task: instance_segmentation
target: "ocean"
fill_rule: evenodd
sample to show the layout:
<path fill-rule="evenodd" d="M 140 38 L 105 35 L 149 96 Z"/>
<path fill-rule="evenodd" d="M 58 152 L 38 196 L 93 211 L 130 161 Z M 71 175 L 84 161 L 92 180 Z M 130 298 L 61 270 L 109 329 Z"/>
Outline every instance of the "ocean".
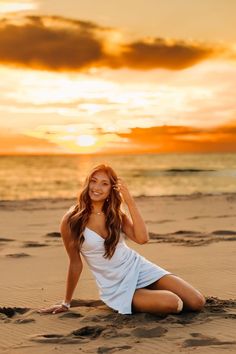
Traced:
<path fill-rule="evenodd" d="M 236 192 L 236 154 L 223 153 L 219 154 L 185 154 L 153 154 L 131 155 L 95 155 L 91 156 L 83 155 L 55 156 L 0 156 L 0 200 L 16 200 L 54 198 L 75 198 L 83 183 L 84 179 L 92 167 L 99 163 L 109 163 L 126 182 L 131 192 L 135 196 L 188 195 L 196 193 L 215 194 Z"/>

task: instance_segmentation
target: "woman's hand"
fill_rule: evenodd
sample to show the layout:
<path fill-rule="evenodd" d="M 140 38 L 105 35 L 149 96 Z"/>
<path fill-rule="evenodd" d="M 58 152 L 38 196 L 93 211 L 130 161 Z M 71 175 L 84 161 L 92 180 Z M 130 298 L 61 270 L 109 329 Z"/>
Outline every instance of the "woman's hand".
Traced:
<path fill-rule="evenodd" d="M 118 178 L 118 182 L 117 183 L 113 188 L 120 192 L 121 195 L 124 202 L 127 204 L 129 203 L 129 201 L 133 199 L 131 195 L 125 182 L 120 178 Z"/>
<path fill-rule="evenodd" d="M 55 314 L 63 312 L 67 312 L 69 309 L 65 306 L 61 304 L 57 305 L 54 305 L 48 308 L 44 308 L 37 311 L 38 313 L 45 314 L 51 314 L 49 313 Z"/>

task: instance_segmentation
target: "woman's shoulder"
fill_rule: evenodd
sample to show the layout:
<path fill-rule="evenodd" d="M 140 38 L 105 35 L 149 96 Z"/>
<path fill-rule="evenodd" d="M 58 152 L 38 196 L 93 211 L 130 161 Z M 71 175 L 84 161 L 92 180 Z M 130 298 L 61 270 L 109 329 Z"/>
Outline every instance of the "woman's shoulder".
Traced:
<path fill-rule="evenodd" d="M 61 233 L 65 235 L 69 235 L 71 230 L 70 229 L 70 225 L 69 220 L 70 222 L 70 217 L 74 211 L 76 207 L 76 205 L 72 205 L 64 214 L 62 217 L 60 224 Z"/>

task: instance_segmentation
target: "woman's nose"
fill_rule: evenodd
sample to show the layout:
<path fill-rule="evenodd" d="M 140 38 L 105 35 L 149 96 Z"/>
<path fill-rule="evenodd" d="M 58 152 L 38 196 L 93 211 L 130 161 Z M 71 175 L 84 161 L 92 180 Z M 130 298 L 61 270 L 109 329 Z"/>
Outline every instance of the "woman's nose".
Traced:
<path fill-rule="evenodd" d="M 99 185 L 95 185 L 97 186 L 94 186 L 93 190 L 97 192 L 99 192 L 101 190 L 101 186 Z"/>

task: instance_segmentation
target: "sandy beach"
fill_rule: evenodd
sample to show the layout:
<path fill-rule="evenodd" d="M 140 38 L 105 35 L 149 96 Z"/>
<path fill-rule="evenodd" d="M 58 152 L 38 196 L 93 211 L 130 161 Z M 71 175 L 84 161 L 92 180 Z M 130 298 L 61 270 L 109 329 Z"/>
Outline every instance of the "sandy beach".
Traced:
<path fill-rule="evenodd" d="M 190 313 L 184 312 L 178 315 L 156 316 L 147 314 L 121 315 L 110 309 L 99 300 L 96 284 L 85 262 L 83 270 L 73 298 L 72 307 L 69 312 L 56 315 L 39 315 L 36 310 L 63 300 L 68 261 L 59 233 L 59 223 L 63 213 L 76 201 L 67 199 L 54 199 L 19 201 L 0 201 L 0 267 L 1 271 L 0 306 L 0 352 L 5 353 L 53 353 L 57 352 L 84 353 L 171 353 L 234 353 L 236 349 L 235 329 L 236 309 L 235 257 L 236 251 L 236 194 L 207 195 L 195 194 L 189 196 L 140 197 L 136 199 L 150 232 L 149 244 L 139 245 L 127 239 L 127 244 L 152 261 L 187 280 L 204 293 L 207 298 L 206 308 L 200 313 Z"/>

